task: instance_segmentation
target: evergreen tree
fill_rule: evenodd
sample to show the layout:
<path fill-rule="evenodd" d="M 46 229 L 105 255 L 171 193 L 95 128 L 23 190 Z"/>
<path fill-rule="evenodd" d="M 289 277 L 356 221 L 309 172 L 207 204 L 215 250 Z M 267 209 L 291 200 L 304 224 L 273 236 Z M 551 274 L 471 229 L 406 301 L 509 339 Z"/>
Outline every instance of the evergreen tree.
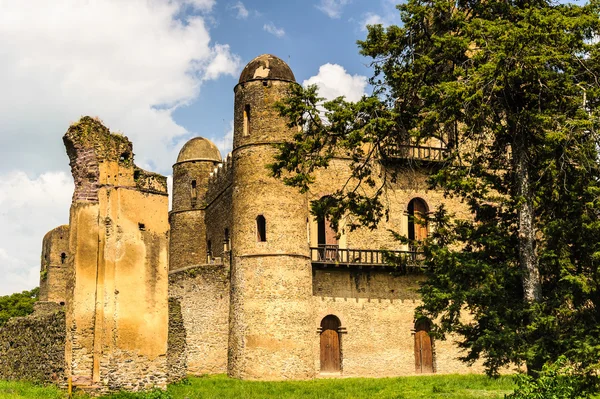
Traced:
<path fill-rule="evenodd" d="M 11 317 L 25 316 L 33 312 L 33 305 L 38 300 L 39 288 L 35 288 L 30 291 L 24 291 L 20 293 L 15 293 L 11 295 L 0 296 L 0 326 L 4 325 Z"/>
<path fill-rule="evenodd" d="M 315 87 L 293 87 L 291 97 L 279 105 L 280 114 L 288 118 L 290 126 L 303 126 L 294 141 L 280 146 L 280 153 L 272 167 L 273 173 L 305 191 L 309 188 L 315 168 L 326 167 L 336 152 L 348 153 L 356 180 L 327 197 L 328 204 L 315 203 L 312 211 L 329 216 L 335 224 L 344 215 L 356 215 L 357 224 L 374 227 L 386 211 L 374 173 L 378 158 L 385 158 L 385 148 L 404 143 L 420 143 L 432 136 L 445 138 L 447 162 L 429 178 L 431 187 L 463 200 L 472 211 L 473 219 L 459 221 L 441 207 L 433 215 L 434 232 L 425 246 L 428 281 L 420 288 L 424 303 L 418 312 L 436 321 L 435 334 L 455 333 L 461 337 L 460 346 L 467 350 L 464 361 L 482 359 L 490 374 L 511 363 L 526 364 L 532 374 L 564 354 L 581 373 L 593 378 L 600 365 L 600 195 L 599 137 L 598 132 L 599 56 L 600 2 L 593 0 L 583 6 L 542 1 L 486 1 L 410 0 L 399 6 L 403 26 L 369 26 L 366 40 L 358 42 L 361 54 L 372 58 L 374 94 L 352 104 L 340 98 L 323 104 Z"/>

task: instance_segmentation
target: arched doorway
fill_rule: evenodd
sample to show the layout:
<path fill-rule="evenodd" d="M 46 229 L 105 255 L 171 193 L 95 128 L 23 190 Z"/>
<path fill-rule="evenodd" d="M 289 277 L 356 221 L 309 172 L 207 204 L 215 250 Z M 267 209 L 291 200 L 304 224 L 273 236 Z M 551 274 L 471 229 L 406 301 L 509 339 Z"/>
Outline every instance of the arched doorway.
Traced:
<path fill-rule="evenodd" d="M 428 227 L 426 219 L 426 216 L 429 210 L 425 201 L 419 198 L 413 198 L 408 205 L 408 237 L 410 240 L 419 241 L 424 240 L 428 235 Z"/>
<path fill-rule="evenodd" d="M 429 334 L 430 328 L 430 321 L 425 318 L 421 318 L 415 324 L 415 344 L 414 348 L 415 356 L 415 367 L 416 373 L 434 373 L 433 360 L 433 351 L 432 340 Z"/>
<path fill-rule="evenodd" d="M 320 347 L 320 368 L 321 372 L 339 372 L 341 369 L 341 353 L 339 333 L 339 329 L 341 325 L 340 321 L 335 315 L 329 315 L 321 320 Z"/>

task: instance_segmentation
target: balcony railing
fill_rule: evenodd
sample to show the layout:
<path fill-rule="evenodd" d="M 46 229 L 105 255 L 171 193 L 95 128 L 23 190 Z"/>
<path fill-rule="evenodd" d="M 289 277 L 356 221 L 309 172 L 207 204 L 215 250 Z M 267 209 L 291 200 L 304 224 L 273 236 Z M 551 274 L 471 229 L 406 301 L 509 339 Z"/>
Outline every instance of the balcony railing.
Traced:
<path fill-rule="evenodd" d="M 311 247 L 311 260 L 313 264 L 343 266 L 360 266 L 386 266 L 388 267 L 401 266 L 421 267 L 424 259 L 424 253 L 416 251 L 400 251 L 396 250 L 392 251 L 382 250 L 358 249 L 339 248 L 337 245 L 320 245 L 317 247 Z"/>
<path fill-rule="evenodd" d="M 416 160 L 428 162 L 443 162 L 446 158 L 446 148 L 440 147 L 410 145 L 390 144 L 385 147 L 382 152 L 385 157 L 389 159 L 393 159 Z"/>

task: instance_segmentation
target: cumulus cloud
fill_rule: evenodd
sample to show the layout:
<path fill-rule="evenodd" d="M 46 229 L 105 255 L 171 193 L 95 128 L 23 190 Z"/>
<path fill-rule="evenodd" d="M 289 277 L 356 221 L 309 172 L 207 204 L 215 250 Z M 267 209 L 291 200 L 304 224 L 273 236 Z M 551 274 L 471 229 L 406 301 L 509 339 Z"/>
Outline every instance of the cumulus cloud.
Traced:
<path fill-rule="evenodd" d="M 399 0 L 382 0 L 381 5 L 382 11 L 381 13 L 369 12 L 363 14 L 361 19 L 358 21 L 361 31 L 367 31 L 367 25 L 376 25 L 380 24 L 386 27 L 395 24 L 400 24 L 401 22 L 399 12 L 396 8 L 397 4 L 399 4 Z"/>
<path fill-rule="evenodd" d="M 274 35 L 279 38 L 283 37 L 285 35 L 285 31 L 283 28 L 279 28 L 275 26 L 272 22 L 268 22 L 270 23 L 264 24 L 263 29 L 269 33 Z"/>
<path fill-rule="evenodd" d="M 241 1 L 239 1 L 230 7 L 231 9 L 236 11 L 236 18 L 239 19 L 247 19 L 250 13 L 249 11 Z"/>
<path fill-rule="evenodd" d="M 135 144 L 137 163 L 164 172 L 169 170 L 172 144 L 188 132 L 173 120 L 172 113 L 177 107 L 188 103 L 197 97 L 202 81 L 228 74 L 235 75 L 240 66 L 240 60 L 226 44 L 214 45 L 202 15 L 192 15 L 181 21 L 182 7 L 187 5 L 209 10 L 215 1 L 201 0 L 172 1 L 164 0 L 110 0 L 87 2 L 76 0 L 33 0 L 26 2 L 7 2 L 0 14 L 0 51 L 2 58 L 0 65 L 0 146 L 3 150 L 0 172 L 7 170 L 9 165 L 22 165 L 28 173 L 67 168 L 60 156 L 64 151 L 60 138 L 70 123 L 83 115 L 100 116 L 111 129 L 124 132 Z"/>
<path fill-rule="evenodd" d="M 68 221 L 68 213 L 73 187 L 61 138 L 70 124 L 83 115 L 99 116 L 111 130 L 123 132 L 133 141 L 137 165 L 167 174 L 182 143 L 191 134 L 173 120 L 174 110 L 193 101 L 199 94 L 203 82 L 225 75 L 237 75 L 241 66 L 240 58 L 225 44 L 212 43 L 207 21 L 216 0 L 104 0 L 90 1 L 68 0 L 3 1 L 0 16 L 0 84 L 0 224 L 0 294 L 32 288 L 38 284 L 41 241 L 45 232 Z"/>
<path fill-rule="evenodd" d="M 218 147 L 222 157 L 225 159 L 227 155 L 232 151 L 233 141 L 234 127 L 234 123 L 231 119 L 227 130 L 222 137 L 218 138 L 214 140 L 214 144 Z"/>
<path fill-rule="evenodd" d="M 349 101 L 356 102 L 365 94 L 365 90 L 367 83 L 367 77 L 356 74 L 351 76 L 341 65 L 327 63 L 321 66 L 317 75 L 313 76 L 308 79 L 303 81 L 303 86 L 316 84 L 319 89 L 319 95 L 327 100 L 331 100 L 343 95 Z"/>
<path fill-rule="evenodd" d="M 321 0 L 319 4 L 316 7 L 331 18 L 335 19 L 340 18 L 344 7 L 350 3 L 350 0 Z"/>
<path fill-rule="evenodd" d="M 14 171 L 0 174 L 0 240 L 0 268 L 2 275 L 0 282 L 0 296 L 33 288 L 39 284 L 40 260 L 42 238 L 46 232 L 60 225 L 68 224 L 70 203 L 74 187 L 70 174 L 63 172 L 51 172 L 42 174 L 36 178 L 30 178 L 23 172 Z"/>

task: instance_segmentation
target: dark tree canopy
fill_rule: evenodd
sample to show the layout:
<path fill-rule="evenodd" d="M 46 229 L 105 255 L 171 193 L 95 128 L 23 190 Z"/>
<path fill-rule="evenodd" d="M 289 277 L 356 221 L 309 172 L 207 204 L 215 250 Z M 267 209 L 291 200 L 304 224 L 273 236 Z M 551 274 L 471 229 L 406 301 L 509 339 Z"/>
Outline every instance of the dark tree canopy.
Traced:
<path fill-rule="evenodd" d="M 11 295 L 4 296 L 0 296 L 0 326 L 4 325 L 11 317 L 25 316 L 33 312 L 33 304 L 38 300 L 39 288 L 35 288 L 30 291 L 24 291 L 20 293 L 15 293 Z"/>
<path fill-rule="evenodd" d="M 424 303 L 418 311 L 436 321 L 435 334 L 458 333 L 467 361 L 482 359 L 491 375 L 507 364 L 527 364 L 531 371 L 539 370 L 543 364 L 565 354 L 582 373 L 592 377 L 600 367 L 600 180 L 598 120 L 600 49 L 597 38 L 600 27 L 600 2 L 594 0 L 583 6 L 542 1 L 472 1 L 410 0 L 398 6 L 403 26 L 369 26 L 367 39 L 358 43 L 361 54 L 372 59 L 374 94 L 352 104 L 341 98 L 323 104 L 315 87 L 293 87 L 291 98 L 278 105 L 291 126 L 303 126 L 293 142 L 280 146 L 280 154 L 271 168 L 276 176 L 285 176 L 286 183 L 307 190 L 312 182 L 314 169 L 326 167 L 334 155 L 341 152 L 349 156 L 356 179 L 329 197 L 327 204 L 314 203 L 313 211 L 327 215 L 335 222 L 345 215 L 356 215 L 357 224 L 374 227 L 386 211 L 373 171 L 389 146 L 405 143 L 416 144 L 431 137 L 442 138 L 447 145 L 446 163 L 429 177 L 430 187 L 465 201 L 474 218 L 460 221 L 442 207 L 431 214 L 433 233 L 424 246 L 428 278 L 421 290 Z"/>

